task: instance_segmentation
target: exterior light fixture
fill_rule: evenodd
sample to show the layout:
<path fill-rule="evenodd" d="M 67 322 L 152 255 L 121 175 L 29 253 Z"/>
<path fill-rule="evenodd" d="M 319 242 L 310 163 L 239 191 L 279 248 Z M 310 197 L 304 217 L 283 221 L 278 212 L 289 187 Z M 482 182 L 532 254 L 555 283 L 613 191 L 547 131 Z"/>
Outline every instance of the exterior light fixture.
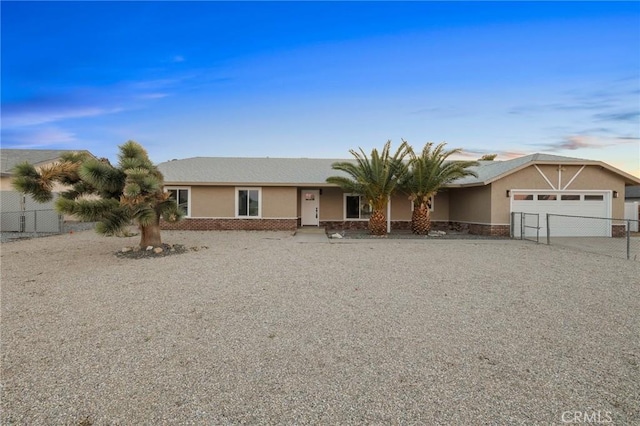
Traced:
<path fill-rule="evenodd" d="M 510 190 L 506 190 L 506 197 L 510 197 Z"/>
<path fill-rule="evenodd" d="M 614 189 L 613 194 L 613 198 L 618 198 L 618 191 L 615 191 Z"/>

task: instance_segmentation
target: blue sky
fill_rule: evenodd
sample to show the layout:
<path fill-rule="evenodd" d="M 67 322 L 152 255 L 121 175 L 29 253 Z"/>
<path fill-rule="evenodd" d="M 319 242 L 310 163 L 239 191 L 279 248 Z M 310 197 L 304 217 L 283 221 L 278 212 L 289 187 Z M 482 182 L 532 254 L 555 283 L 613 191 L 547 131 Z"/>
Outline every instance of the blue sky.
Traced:
<path fill-rule="evenodd" d="M 390 138 L 397 147 L 402 137 L 418 149 L 427 141 L 447 142 L 449 148 L 463 148 L 472 159 L 486 153 L 499 153 L 499 160 L 536 152 L 602 160 L 640 177 L 640 2 L 144 2 L 1 2 L 2 148 L 84 149 L 115 161 L 118 145 L 130 139 L 141 142 L 155 162 L 198 156 L 244 156 L 349 158 L 348 149 L 380 147 Z"/>

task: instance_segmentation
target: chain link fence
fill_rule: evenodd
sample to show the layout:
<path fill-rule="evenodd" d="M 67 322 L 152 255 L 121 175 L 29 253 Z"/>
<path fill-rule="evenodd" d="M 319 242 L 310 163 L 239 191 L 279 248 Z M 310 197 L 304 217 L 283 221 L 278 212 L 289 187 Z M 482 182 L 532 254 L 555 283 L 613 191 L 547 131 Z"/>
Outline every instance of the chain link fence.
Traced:
<path fill-rule="evenodd" d="M 578 249 L 584 251 L 633 260 L 640 261 L 640 234 L 631 231 L 638 228 L 638 220 L 594 217 L 553 214 L 546 214 L 542 231 L 546 238 L 546 244 Z"/>
<path fill-rule="evenodd" d="M 534 241 L 538 243 L 540 239 L 540 215 L 536 213 L 512 212 L 511 215 L 511 238 L 517 239 Z"/>
<path fill-rule="evenodd" d="M 537 243 L 541 241 L 549 245 L 554 245 L 638 261 L 640 261 L 640 233 L 635 230 L 640 228 L 639 220 L 553 214 L 543 214 L 519 212 L 511 212 L 511 238 L 516 239 L 533 241 Z"/>
<path fill-rule="evenodd" d="M 95 227 L 95 222 L 87 222 L 65 221 L 63 216 L 54 210 L 24 210 L 26 211 L 0 212 L 0 242 L 7 242 L 12 240 L 47 236 L 65 233 L 72 231 L 76 231 L 92 229 Z"/>

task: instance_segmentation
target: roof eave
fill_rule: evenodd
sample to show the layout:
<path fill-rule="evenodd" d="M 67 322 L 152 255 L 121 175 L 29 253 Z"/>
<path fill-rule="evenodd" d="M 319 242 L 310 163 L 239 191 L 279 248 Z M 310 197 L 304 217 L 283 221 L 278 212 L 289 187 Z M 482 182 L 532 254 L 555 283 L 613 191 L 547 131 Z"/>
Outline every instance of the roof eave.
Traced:
<path fill-rule="evenodd" d="M 207 182 L 185 181 L 170 181 L 164 180 L 164 186 L 234 186 L 251 187 L 249 186 L 258 187 L 307 187 L 305 188 L 314 187 L 337 187 L 337 185 L 324 182 L 320 183 L 308 182 L 300 182 L 296 183 L 286 182 L 271 182 L 267 183 L 263 182 Z"/>

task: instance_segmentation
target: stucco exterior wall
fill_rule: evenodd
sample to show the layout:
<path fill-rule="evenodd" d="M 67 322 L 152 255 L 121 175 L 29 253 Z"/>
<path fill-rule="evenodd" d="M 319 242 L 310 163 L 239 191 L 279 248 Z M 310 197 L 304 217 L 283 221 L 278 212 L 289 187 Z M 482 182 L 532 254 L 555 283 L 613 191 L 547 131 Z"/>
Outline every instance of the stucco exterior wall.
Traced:
<path fill-rule="evenodd" d="M 391 219 L 395 221 L 410 221 L 412 216 L 411 206 L 411 202 L 406 194 L 402 193 L 395 193 L 391 198 Z"/>
<path fill-rule="evenodd" d="M 191 217 L 197 218 L 198 217 L 222 217 L 226 218 L 235 217 L 235 188 L 222 186 L 192 186 L 190 194 L 191 196 Z"/>
<path fill-rule="evenodd" d="M 487 224 L 491 223 L 491 185 L 485 186 L 461 188 L 449 188 L 449 221 L 456 222 Z"/>
<path fill-rule="evenodd" d="M 618 191 L 619 197 L 612 200 L 612 216 L 618 218 L 624 216 L 624 180 L 615 174 L 599 166 L 586 166 L 576 177 L 575 175 L 582 166 L 562 166 L 561 172 L 558 165 L 539 165 L 538 167 L 551 183 L 553 187 L 549 184 L 534 166 L 530 166 L 492 183 L 491 188 L 491 206 L 492 210 L 491 221 L 496 224 L 510 223 L 510 198 L 506 196 L 506 191 L 516 189 L 561 189 L 571 182 L 565 190 L 605 190 Z"/>
<path fill-rule="evenodd" d="M 295 187 L 262 187 L 262 218 L 293 218 L 298 217 L 297 213 L 298 195 L 297 197 L 298 189 Z"/>
<path fill-rule="evenodd" d="M 320 198 L 320 221 L 344 221 L 344 192 L 339 188 L 323 188 Z M 393 195 L 391 199 L 391 219 L 395 221 L 411 221 L 411 203 L 407 195 L 399 192 Z M 442 214 L 448 214 L 448 197 L 444 196 L 439 202 L 442 202 Z"/>
<path fill-rule="evenodd" d="M 0 191 L 10 191 L 14 190 L 12 186 L 11 185 L 11 177 L 3 176 L 4 177 L 0 177 Z"/>
<path fill-rule="evenodd" d="M 433 209 L 431 216 L 432 221 L 450 221 L 450 196 L 449 198 L 450 190 L 444 190 L 439 192 L 438 192 L 434 198 L 434 202 Z"/>
<path fill-rule="evenodd" d="M 320 196 L 320 200 L 319 217 L 320 221 L 342 221 L 344 216 L 343 207 L 343 191 L 339 188 L 333 187 L 322 188 L 322 193 Z"/>
<path fill-rule="evenodd" d="M 624 218 L 624 201 L 625 185 L 623 179 L 610 171 L 599 166 L 586 166 L 566 190 L 575 189 L 588 189 L 595 190 L 599 189 L 617 191 L 619 198 L 612 198 L 612 217 L 617 218 Z"/>
<path fill-rule="evenodd" d="M 235 207 L 236 205 L 236 186 L 191 186 L 191 218 L 232 218 L 236 217 Z M 262 218 L 293 218 L 297 217 L 297 189 L 294 187 L 262 187 Z"/>

